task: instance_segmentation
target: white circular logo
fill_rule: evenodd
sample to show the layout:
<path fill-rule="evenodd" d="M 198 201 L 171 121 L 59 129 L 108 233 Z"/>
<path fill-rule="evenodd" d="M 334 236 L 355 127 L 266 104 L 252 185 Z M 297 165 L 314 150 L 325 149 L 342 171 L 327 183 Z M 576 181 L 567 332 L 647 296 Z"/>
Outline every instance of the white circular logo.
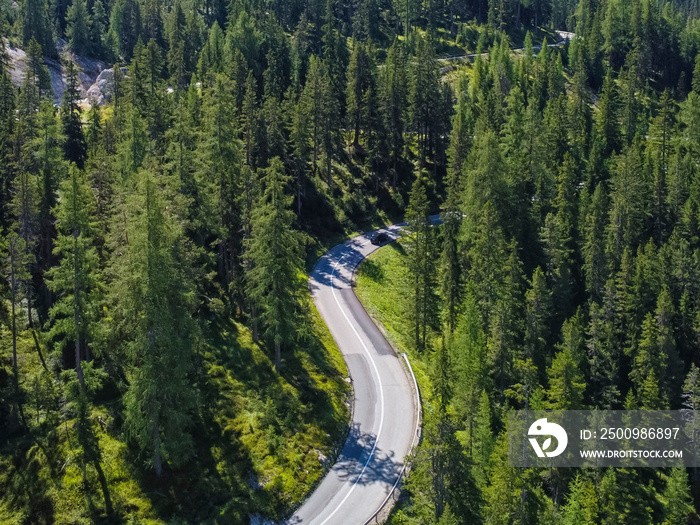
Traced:
<path fill-rule="evenodd" d="M 565 430 L 559 425 L 555 423 L 548 422 L 545 417 L 534 422 L 530 427 L 528 433 L 529 436 L 551 436 L 546 439 L 541 446 L 536 438 L 529 438 L 530 443 L 538 457 L 554 457 L 558 456 L 565 450 L 568 443 L 568 437 Z M 552 443 L 551 435 L 557 439 L 557 448 L 551 451 L 547 451 L 550 447 Z"/>

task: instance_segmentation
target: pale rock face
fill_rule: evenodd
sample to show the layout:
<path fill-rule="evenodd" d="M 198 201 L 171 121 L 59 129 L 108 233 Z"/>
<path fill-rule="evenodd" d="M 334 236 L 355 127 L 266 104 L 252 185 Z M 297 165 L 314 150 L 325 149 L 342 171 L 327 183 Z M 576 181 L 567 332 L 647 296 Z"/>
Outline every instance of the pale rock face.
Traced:
<path fill-rule="evenodd" d="M 82 104 L 89 106 L 91 97 L 88 93 L 90 89 L 95 83 L 99 75 L 106 69 L 107 65 L 102 61 L 72 53 L 68 48 L 66 40 L 58 39 L 56 45 L 58 51 L 61 56 L 61 60 L 45 57 L 45 62 L 49 70 L 55 103 L 60 103 L 65 87 L 66 80 L 64 62 L 71 59 L 77 66 L 79 70 L 80 92 L 83 99 Z M 6 40 L 6 46 L 10 59 L 10 75 L 12 83 L 16 86 L 21 86 L 24 76 L 24 72 L 27 66 L 27 57 L 24 50 L 10 45 L 10 42 Z M 106 100 L 98 101 L 102 105 Z"/>

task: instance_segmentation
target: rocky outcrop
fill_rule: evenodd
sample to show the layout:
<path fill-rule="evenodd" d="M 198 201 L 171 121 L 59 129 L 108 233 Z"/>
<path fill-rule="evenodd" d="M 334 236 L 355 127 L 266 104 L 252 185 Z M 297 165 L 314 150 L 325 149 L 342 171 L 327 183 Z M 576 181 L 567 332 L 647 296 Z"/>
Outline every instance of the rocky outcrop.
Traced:
<path fill-rule="evenodd" d="M 57 47 L 62 60 L 45 57 L 44 60 L 49 70 L 55 103 L 60 103 L 65 88 L 66 80 L 64 63 L 69 60 L 74 62 L 78 67 L 79 71 L 80 89 L 81 97 L 87 101 L 89 89 L 94 85 L 98 77 L 107 67 L 105 63 L 99 60 L 75 54 L 68 49 L 67 44 L 64 40 L 58 38 Z M 13 84 L 17 86 L 21 85 L 27 65 L 27 59 L 25 51 L 11 45 L 6 41 L 7 50 L 10 57 L 10 74 Z"/>
<path fill-rule="evenodd" d="M 99 105 L 103 105 L 111 100 L 113 92 L 113 78 L 114 74 L 112 69 L 103 69 L 94 82 L 87 91 L 85 100 L 83 101 L 85 105 L 91 105 L 94 101 Z M 121 67 L 122 72 L 126 77 L 127 73 L 127 68 Z"/>

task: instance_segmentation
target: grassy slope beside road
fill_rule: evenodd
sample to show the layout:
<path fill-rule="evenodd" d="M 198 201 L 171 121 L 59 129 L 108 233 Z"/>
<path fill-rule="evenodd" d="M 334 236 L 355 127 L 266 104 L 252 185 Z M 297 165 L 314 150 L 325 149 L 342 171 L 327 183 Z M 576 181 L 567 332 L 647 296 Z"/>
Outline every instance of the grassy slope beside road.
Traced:
<path fill-rule="evenodd" d="M 233 320 L 220 320 L 211 326 L 195 360 L 201 395 L 200 409 L 193 432 L 197 454 L 185 469 L 166 473 L 165 480 L 156 482 L 127 445 L 122 429 L 123 409 L 117 393 L 124 387 L 111 381 L 99 394 L 92 414 L 102 454 L 102 462 L 114 508 L 121 521 L 148 524 L 175 523 L 245 523 L 252 512 L 278 518 L 303 499 L 323 475 L 344 438 L 349 417 L 347 371 L 340 352 L 309 298 L 310 312 L 306 337 L 284 356 L 284 366 L 280 375 L 274 373 L 271 351 L 254 343 L 248 328 Z M 83 487 L 81 467 L 69 440 L 72 421 L 62 423 L 55 408 L 59 393 L 48 373 L 44 371 L 33 349 L 30 335 L 25 332 L 20 340 L 21 382 L 31 394 L 24 408 L 35 436 L 21 436 L 0 441 L 0 524 L 39 523 L 72 524 L 107 523 L 99 483 L 94 470 L 88 469 L 88 487 Z M 0 359 L 6 361 L 12 353 L 7 332 L 0 337 Z"/>
<path fill-rule="evenodd" d="M 379 249 L 361 263 L 357 271 L 356 293 L 363 306 L 373 319 L 380 323 L 387 338 L 395 350 L 408 353 L 421 391 L 421 399 L 424 406 L 432 399 L 429 371 L 429 356 L 419 354 L 413 350 L 413 330 L 408 309 L 411 294 L 410 279 L 406 263 L 406 254 L 400 240 Z"/>

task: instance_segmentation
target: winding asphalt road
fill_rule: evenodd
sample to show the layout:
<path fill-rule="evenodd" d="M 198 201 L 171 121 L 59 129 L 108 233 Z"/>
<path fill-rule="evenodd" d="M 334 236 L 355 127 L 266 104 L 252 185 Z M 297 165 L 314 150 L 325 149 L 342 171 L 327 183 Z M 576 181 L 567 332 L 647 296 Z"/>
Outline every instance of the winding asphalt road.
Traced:
<path fill-rule="evenodd" d="M 316 306 L 343 355 L 353 382 L 354 392 L 353 418 L 347 440 L 336 463 L 309 498 L 288 521 L 288 525 L 363 525 L 380 509 L 398 484 L 403 471 L 405 457 L 417 439 L 419 430 L 416 386 L 402 359 L 396 355 L 387 341 L 362 307 L 352 288 L 355 269 L 364 258 L 378 248 L 370 242 L 374 232 L 358 236 L 332 249 L 319 259 L 309 278 L 309 287 Z M 380 229 L 393 240 L 401 235 L 401 224 Z"/>

